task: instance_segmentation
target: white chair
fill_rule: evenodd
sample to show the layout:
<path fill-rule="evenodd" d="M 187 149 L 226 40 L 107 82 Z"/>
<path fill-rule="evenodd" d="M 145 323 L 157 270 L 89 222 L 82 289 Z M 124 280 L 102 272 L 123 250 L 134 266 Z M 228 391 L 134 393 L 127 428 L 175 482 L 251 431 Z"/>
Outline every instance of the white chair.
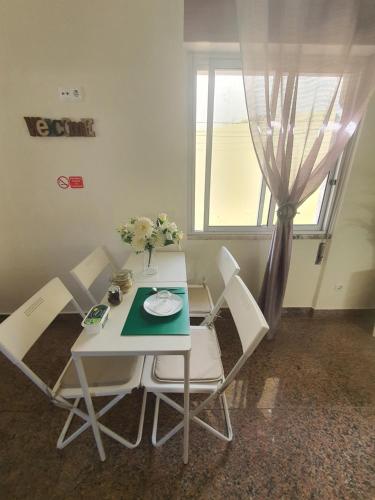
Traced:
<path fill-rule="evenodd" d="M 214 305 L 209 288 L 205 282 L 201 284 L 191 284 L 188 286 L 189 300 L 189 311 L 190 317 L 203 317 L 212 313 L 215 308 L 215 315 L 222 304 L 224 290 L 215 305 Z M 216 262 L 224 282 L 225 287 L 227 286 L 231 278 L 239 273 L 240 267 L 232 255 L 225 246 L 221 247 L 216 259 Z"/>
<path fill-rule="evenodd" d="M 224 297 L 227 302 L 236 325 L 242 348 L 242 354 L 227 376 L 225 376 L 220 356 L 215 329 L 204 326 L 191 327 L 191 334 L 192 346 L 190 362 L 190 393 L 206 393 L 210 395 L 190 413 L 190 419 L 224 441 L 231 441 L 233 435 L 230 420 L 228 408 L 225 396 L 225 391 L 234 380 L 242 367 L 264 337 L 269 328 L 256 302 L 240 277 L 236 276 L 231 279 L 224 293 Z M 183 393 L 184 389 L 183 381 L 184 371 L 182 356 L 162 356 L 154 357 L 147 356 L 142 378 L 142 384 L 147 391 L 155 394 L 156 399 L 152 437 L 152 441 L 155 446 L 160 446 L 183 427 L 183 422 L 179 423 L 161 439 L 157 440 L 157 430 L 160 400 L 162 400 L 180 413 L 184 411 L 182 407 L 165 394 L 170 393 Z M 227 430 L 227 434 L 223 434 L 196 416 L 214 399 L 219 397 L 222 401 Z"/>
<path fill-rule="evenodd" d="M 73 302 L 79 312 L 83 316 L 81 309 L 59 278 L 54 278 L 4 321 L 0 325 L 0 351 L 45 393 L 52 403 L 69 411 L 68 416 L 57 443 L 57 448 L 62 449 L 91 426 L 89 416 L 78 408 L 79 402 L 83 395 L 73 361 L 71 358 L 52 389 L 44 382 L 24 363 L 23 359 L 33 345 L 56 317 L 69 303 Z M 125 396 L 140 386 L 144 360 L 144 356 L 83 358 L 83 362 L 89 386 L 91 396 L 115 396 L 96 414 L 97 418 L 102 416 Z M 141 439 L 147 393 L 144 391 L 143 400 L 137 438 L 135 443 L 131 443 L 103 425 L 99 422 L 99 429 L 129 448 L 137 447 Z M 86 422 L 65 440 L 65 436 L 75 414 Z M 74 399 L 73 405 L 68 399 Z"/>
<path fill-rule="evenodd" d="M 87 295 L 92 303 L 92 305 L 96 305 L 99 301 L 94 296 L 90 290 L 91 286 L 105 269 L 110 266 L 112 271 L 116 271 L 114 264 L 112 263 L 103 247 L 98 247 L 73 269 L 70 272 Z"/>

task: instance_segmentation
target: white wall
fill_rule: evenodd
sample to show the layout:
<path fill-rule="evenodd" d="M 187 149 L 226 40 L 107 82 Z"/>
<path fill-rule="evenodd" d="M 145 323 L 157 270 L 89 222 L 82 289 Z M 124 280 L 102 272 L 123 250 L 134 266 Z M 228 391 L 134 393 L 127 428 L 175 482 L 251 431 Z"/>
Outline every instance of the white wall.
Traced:
<path fill-rule="evenodd" d="M 361 131 L 354 154 L 352 167 L 342 206 L 335 226 L 334 237 L 330 243 L 329 250 L 322 274 L 321 282 L 318 288 L 316 308 L 330 309 L 351 308 L 375 308 L 375 146 L 374 142 L 375 120 L 375 96 L 370 103 Z M 341 290 L 335 290 L 336 285 L 342 285 Z"/>
<path fill-rule="evenodd" d="M 182 228 L 186 229 L 187 201 L 187 132 L 185 56 L 183 46 L 183 4 L 182 0 L 36 0 L 0 0 L 0 312 L 11 311 L 53 276 L 60 276 L 76 294 L 78 290 L 69 277 L 69 270 L 98 244 L 105 244 L 120 263 L 128 252 L 113 228 L 133 214 L 153 215 L 166 210 Z M 320 292 L 318 307 L 369 307 L 370 303 L 361 299 L 370 288 L 368 278 L 359 274 L 370 266 L 368 232 L 362 227 L 371 223 L 370 204 L 357 189 L 368 189 L 368 173 L 375 150 L 370 132 L 363 136 L 356 161 L 355 188 L 345 198 L 343 211 L 351 212 L 351 205 L 365 202 L 365 207 L 355 213 L 362 226 L 349 232 L 342 227 L 338 238 L 356 254 L 366 252 L 366 262 L 362 267 L 348 259 L 336 260 L 333 244 L 325 273 L 326 293 Z M 216 296 L 221 286 L 214 267 L 214 254 L 224 242 L 240 262 L 243 276 L 255 294 L 259 290 L 269 245 L 268 240 L 208 241 L 185 241 L 190 279 L 207 277 Z M 322 267 L 313 265 L 319 241 L 296 241 L 285 306 L 312 306 Z M 68 117 L 94 117 L 97 138 L 34 138 L 29 136 L 23 116 Z M 57 95 L 58 86 L 81 85 L 84 89 L 84 100 L 77 104 L 60 102 Z M 60 190 L 55 181 L 59 175 L 84 175 L 85 190 Z M 327 291 L 345 271 L 346 299 Z"/>
<path fill-rule="evenodd" d="M 60 2 L 45 0 L 0 0 L 1 157 L 0 222 L 2 239 L 0 266 L 1 285 L 0 298 L 0 311 L 11 310 L 47 280 L 58 274 L 70 285 L 68 271 L 98 244 L 103 243 L 122 261 L 126 251 L 114 229 L 123 219 L 133 214 L 151 214 L 160 209 L 167 211 L 180 225 L 185 226 L 186 172 L 183 52 L 182 45 L 183 4 L 179 1 L 67 0 Z M 97 138 L 35 138 L 29 136 L 22 116 L 71 117 L 94 117 Z M 57 87 L 81 84 L 85 92 L 85 100 L 77 104 L 60 102 L 57 96 Z M 84 190 L 60 190 L 55 181 L 59 175 L 83 175 L 86 186 Z"/>
<path fill-rule="evenodd" d="M 222 285 L 215 266 L 215 256 L 220 246 L 224 244 L 231 251 L 238 261 L 241 267 L 241 275 L 253 293 L 257 295 L 260 291 L 265 265 L 267 260 L 270 240 L 234 240 L 188 241 L 186 245 L 189 273 L 192 279 L 199 279 L 206 277 L 215 294 L 221 290 Z M 284 303 L 285 307 L 311 307 L 313 300 L 317 282 L 319 277 L 320 267 L 314 265 L 317 250 L 319 244 L 319 240 L 296 240 L 294 244 L 292 262 L 287 291 Z"/>

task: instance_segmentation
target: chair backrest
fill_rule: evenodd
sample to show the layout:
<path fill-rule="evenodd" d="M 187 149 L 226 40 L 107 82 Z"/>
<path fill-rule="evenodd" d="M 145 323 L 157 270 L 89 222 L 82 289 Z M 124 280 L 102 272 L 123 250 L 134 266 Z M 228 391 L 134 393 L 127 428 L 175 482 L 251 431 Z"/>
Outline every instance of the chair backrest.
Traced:
<path fill-rule="evenodd" d="M 231 280 L 235 276 L 239 274 L 240 268 L 238 264 L 232 255 L 226 247 L 222 246 L 217 256 L 217 264 L 219 268 L 221 274 L 224 281 L 225 287 L 216 302 L 213 308 L 209 314 L 205 318 L 202 323 L 202 325 L 210 324 L 219 312 L 223 302 L 225 298 L 226 289 Z"/>
<path fill-rule="evenodd" d="M 243 353 L 252 353 L 269 329 L 268 325 L 258 305 L 243 281 L 239 276 L 235 276 L 229 284 L 224 294 L 227 303 L 235 323 L 241 342 Z"/>
<path fill-rule="evenodd" d="M 83 315 L 77 303 L 69 292 L 59 278 L 54 278 L 0 324 L 0 350 L 11 362 L 15 364 L 35 383 L 46 393 L 46 385 L 21 361 L 33 345 L 61 311 L 62 311 L 69 302 L 73 301 L 79 312 Z"/>
<path fill-rule="evenodd" d="M 240 268 L 238 264 L 232 255 L 226 247 L 222 246 L 217 257 L 217 263 L 226 287 L 232 277 L 239 274 Z"/>
<path fill-rule="evenodd" d="M 114 267 L 103 247 L 98 247 L 91 253 L 73 269 L 70 272 L 86 292 L 90 298 L 94 305 L 97 301 L 90 291 L 89 289 L 94 282 L 104 270 L 109 266 Z"/>
<path fill-rule="evenodd" d="M 222 393 L 231 384 L 244 364 L 257 347 L 269 329 L 268 325 L 256 302 L 248 289 L 240 277 L 235 276 L 230 282 L 224 293 L 226 300 L 234 320 L 241 342 L 243 354 L 240 357 L 218 390 Z"/>

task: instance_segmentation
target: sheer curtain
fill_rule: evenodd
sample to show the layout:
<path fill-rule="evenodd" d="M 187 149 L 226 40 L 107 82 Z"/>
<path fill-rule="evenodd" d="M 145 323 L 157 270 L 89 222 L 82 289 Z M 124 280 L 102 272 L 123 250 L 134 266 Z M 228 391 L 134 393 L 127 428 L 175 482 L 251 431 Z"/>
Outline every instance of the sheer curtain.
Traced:
<path fill-rule="evenodd" d="M 237 13 L 242 59 L 244 83 L 250 129 L 259 164 L 267 184 L 277 203 L 277 223 L 274 231 L 259 302 L 273 332 L 279 320 L 286 286 L 292 249 L 293 219 L 299 206 L 318 188 L 334 165 L 356 128 L 364 112 L 374 84 L 375 1 L 371 2 L 356 0 L 237 0 Z M 301 275 L 301 288 L 305 284 Z"/>

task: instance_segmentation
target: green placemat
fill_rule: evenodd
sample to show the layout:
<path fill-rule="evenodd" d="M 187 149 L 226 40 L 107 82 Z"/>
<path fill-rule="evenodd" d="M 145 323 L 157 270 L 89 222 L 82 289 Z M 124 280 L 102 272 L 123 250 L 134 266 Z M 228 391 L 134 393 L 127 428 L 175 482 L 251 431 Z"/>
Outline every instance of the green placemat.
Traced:
<path fill-rule="evenodd" d="M 137 291 L 127 318 L 120 336 L 159 335 L 189 335 L 190 331 L 188 295 L 186 288 L 162 288 L 167 290 L 171 290 L 171 293 L 176 292 L 180 292 L 178 295 L 183 299 L 183 307 L 181 311 L 171 316 L 159 317 L 151 315 L 144 310 L 143 304 L 146 298 L 150 296 L 151 288 L 141 287 Z"/>

